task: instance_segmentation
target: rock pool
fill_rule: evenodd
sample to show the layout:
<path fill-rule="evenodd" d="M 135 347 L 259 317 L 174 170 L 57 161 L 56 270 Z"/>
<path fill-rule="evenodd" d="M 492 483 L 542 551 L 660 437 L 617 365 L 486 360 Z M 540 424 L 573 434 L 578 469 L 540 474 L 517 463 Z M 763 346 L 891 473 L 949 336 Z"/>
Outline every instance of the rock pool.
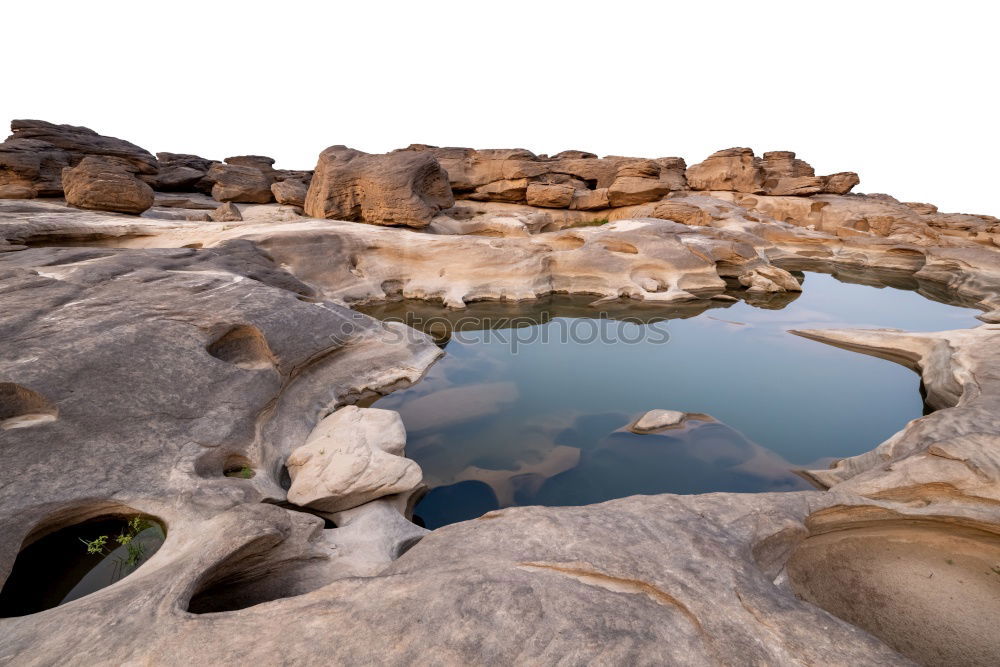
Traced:
<path fill-rule="evenodd" d="M 449 311 L 421 302 L 401 302 L 363 309 L 378 318 L 401 320 L 435 335 L 447 353 L 418 384 L 377 400 L 376 407 L 400 411 L 408 432 L 407 455 L 420 463 L 430 491 L 417 506 L 416 515 L 429 529 L 470 518 L 500 507 L 515 505 L 582 505 L 635 494 L 781 491 L 811 488 L 794 470 L 825 465 L 831 460 L 868 451 L 924 412 L 917 374 L 890 362 L 824 345 L 789 334 L 788 329 L 855 327 L 931 331 L 975 326 L 977 311 L 925 298 L 932 293 L 912 279 L 884 274 L 806 274 L 801 295 L 780 295 L 779 299 L 662 306 L 615 302 L 589 307 L 587 299 L 556 297 L 528 304 L 474 304 L 466 311 Z M 714 419 L 688 421 L 683 427 L 647 435 L 630 434 L 624 427 L 645 411 L 658 408 L 703 413 Z"/>

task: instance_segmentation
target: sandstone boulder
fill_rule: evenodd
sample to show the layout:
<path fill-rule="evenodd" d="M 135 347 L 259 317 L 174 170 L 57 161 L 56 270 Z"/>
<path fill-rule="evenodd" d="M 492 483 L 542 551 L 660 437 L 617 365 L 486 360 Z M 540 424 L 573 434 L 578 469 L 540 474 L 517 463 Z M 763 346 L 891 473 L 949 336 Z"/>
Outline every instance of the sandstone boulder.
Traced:
<path fill-rule="evenodd" d="M 242 221 L 243 218 L 239 208 L 233 202 L 226 202 L 219 206 L 209 214 L 211 219 L 216 222 L 229 222 Z"/>
<path fill-rule="evenodd" d="M 399 414 L 393 411 L 346 406 L 321 421 L 312 432 L 304 445 L 293 451 L 286 464 L 293 482 L 287 496 L 290 502 L 326 513 L 345 511 L 381 497 L 412 492 L 422 483 L 422 473 L 417 463 L 402 456 L 405 446 L 406 432 Z"/>
<path fill-rule="evenodd" d="M 598 210 L 610 207 L 608 188 L 598 188 L 593 190 L 575 190 L 573 200 L 569 208 L 576 210 Z"/>
<path fill-rule="evenodd" d="M 332 146 L 321 153 L 305 202 L 305 214 L 311 217 L 365 222 L 382 225 L 402 225 L 424 228 L 439 211 L 454 205 L 454 200 L 447 173 L 430 152 L 407 150 L 384 154 L 368 154 L 342 146 Z"/>
<path fill-rule="evenodd" d="M 224 162 L 231 165 L 251 167 L 269 174 L 273 172 L 274 159 L 266 156 L 252 155 L 243 155 L 224 158 Z"/>
<path fill-rule="evenodd" d="M 110 158 L 86 157 L 75 167 L 65 168 L 61 176 L 67 203 L 79 208 L 139 214 L 151 207 L 154 202 L 154 194 L 152 188 L 136 176 L 130 163 Z"/>
<path fill-rule="evenodd" d="M 748 193 L 763 193 L 765 174 L 760 159 L 756 158 L 751 148 L 730 148 L 713 153 L 704 161 L 686 168 L 686 177 L 690 188 L 696 190 L 713 190 L 734 191 Z"/>
<path fill-rule="evenodd" d="M 151 153 L 127 141 L 102 135 L 84 127 L 60 125 L 38 120 L 13 120 L 11 124 L 12 134 L 0 146 L 0 186 L 19 186 L 6 192 L 22 195 L 30 188 L 34 196 L 61 196 L 63 192 L 61 177 L 64 168 L 77 165 L 87 155 L 117 157 L 130 165 L 138 174 L 153 175 L 157 173 L 157 161 Z"/>
<path fill-rule="evenodd" d="M 192 154 L 180 154 L 165 152 L 156 153 L 159 166 L 159 171 L 155 181 L 154 188 L 159 191 L 202 191 L 206 190 L 201 183 L 206 176 L 208 171 L 215 162 Z M 211 190 L 211 184 L 209 184 L 207 190 Z"/>
<path fill-rule="evenodd" d="M 617 170 L 615 180 L 608 189 L 609 202 L 612 207 L 616 207 L 640 204 L 659 200 L 670 191 L 670 186 L 660 181 L 660 166 L 655 160 L 638 160 L 622 164 Z"/>
<path fill-rule="evenodd" d="M 801 291 L 801 285 L 788 271 L 771 265 L 763 265 L 746 271 L 738 276 L 739 283 L 748 288 L 747 292 L 756 293 L 770 293 L 793 292 Z"/>
<path fill-rule="evenodd" d="M 276 201 L 280 204 L 284 204 L 303 207 L 308 190 L 308 186 L 303 181 L 292 179 L 272 183 L 271 187 L 271 191 Z"/>
<path fill-rule="evenodd" d="M 529 205 L 547 208 L 568 208 L 573 201 L 576 190 L 572 185 L 562 184 L 531 183 L 526 190 L 526 200 Z"/>
<path fill-rule="evenodd" d="M 860 181 L 858 174 L 854 172 L 840 172 L 823 177 L 825 181 L 823 191 L 829 194 L 836 194 L 840 195 L 849 193 Z"/>
<path fill-rule="evenodd" d="M 217 201 L 228 202 L 257 203 L 268 203 L 274 200 L 270 187 L 273 182 L 273 177 L 257 168 L 250 166 L 217 163 L 208 171 L 207 178 L 213 180 L 212 195 Z"/>

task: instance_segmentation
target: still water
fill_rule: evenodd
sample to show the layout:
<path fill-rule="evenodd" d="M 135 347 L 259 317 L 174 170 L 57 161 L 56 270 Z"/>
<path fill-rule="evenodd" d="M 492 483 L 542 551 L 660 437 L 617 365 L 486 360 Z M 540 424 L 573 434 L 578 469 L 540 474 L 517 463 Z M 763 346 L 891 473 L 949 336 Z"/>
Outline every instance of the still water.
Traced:
<path fill-rule="evenodd" d="M 467 311 L 449 311 L 422 302 L 401 302 L 364 310 L 373 316 L 404 321 L 435 336 L 447 352 L 418 384 L 378 400 L 373 406 L 400 411 L 408 432 L 407 456 L 419 462 L 430 490 L 417 507 L 416 515 L 430 529 L 511 505 L 581 505 L 635 494 L 781 491 L 811 488 L 792 469 L 827 465 L 831 460 L 868 451 L 923 412 L 918 375 L 891 362 L 835 348 L 786 333 L 788 329 L 854 327 L 930 331 L 977 326 L 976 311 L 924 298 L 910 279 L 853 276 L 868 284 L 853 284 L 826 274 L 806 273 L 801 294 L 754 301 L 716 302 L 666 308 L 619 301 L 590 308 L 588 299 L 554 298 L 526 305 L 472 304 Z M 636 435 L 623 428 L 645 411 L 656 408 L 701 413 L 712 417 L 656 434 Z"/>

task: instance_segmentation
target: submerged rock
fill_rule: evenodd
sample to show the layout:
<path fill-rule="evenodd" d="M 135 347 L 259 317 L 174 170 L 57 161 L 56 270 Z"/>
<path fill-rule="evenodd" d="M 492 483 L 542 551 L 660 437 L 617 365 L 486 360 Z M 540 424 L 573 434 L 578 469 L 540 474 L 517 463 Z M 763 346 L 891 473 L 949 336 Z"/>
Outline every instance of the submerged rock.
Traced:
<path fill-rule="evenodd" d="M 672 410 L 656 409 L 646 412 L 627 426 L 627 430 L 637 434 L 645 434 L 682 427 L 689 418 L 700 421 L 716 421 L 711 416 L 700 413 L 691 413 Z"/>

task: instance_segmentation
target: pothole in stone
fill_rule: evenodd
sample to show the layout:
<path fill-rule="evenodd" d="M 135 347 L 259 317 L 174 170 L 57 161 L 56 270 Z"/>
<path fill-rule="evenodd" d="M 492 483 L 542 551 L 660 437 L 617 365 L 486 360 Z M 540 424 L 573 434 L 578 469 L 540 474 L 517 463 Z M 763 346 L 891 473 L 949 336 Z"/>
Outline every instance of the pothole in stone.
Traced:
<path fill-rule="evenodd" d="M 223 466 L 223 475 L 227 477 L 242 479 L 250 479 L 255 477 L 256 473 L 250 460 L 244 456 L 232 455 L 227 458 Z"/>
<path fill-rule="evenodd" d="M 144 516 L 105 515 L 57 530 L 23 546 L 0 593 L 0 617 L 22 616 L 65 604 L 106 587 L 128 576 L 150 559 L 165 541 L 165 529 L 155 518 Z"/>
<path fill-rule="evenodd" d="M 51 402 L 39 393 L 25 387 L 9 382 L 0 382 L 0 429 L 5 430 L 20 428 L 24 428 L 55 421 L 58 416 L 58 410 Z"/>
<path fill-rule="evenodd" d="M 208 353 L 214 357 L 244 369 L 255 370 L 274 368 L 274 358 L 265 337 L 259 329 L 250 325 L 238 325 L 231 328 L 225 333 L 207 346 Z"/>
<path fill-rule="evenodd" d="M 187 611 L 194 614 L 216 613 L 240 610 L 263 603 L 306 593 L 326 583 L 322 578 L 316 579 L 310 571 L 310 562 L 301 558 L 284 558 L 281 554 L 282 539 L 277 536 L 265 536 L 257 539 L 235 552 L 204 574 L 188 604 Z"/>
<path fill-rule="evenodd" d="M 996 619 L 1000 617 L 1000 535 L 971 527 L 920 520 L 908 521 L 898 520 L 828 532 L 807 538 L 793 551 L 786 569 L 796 595 L 875 635 L 900 652 L 921 663 L 940 665 L 994 665 L 1000 653 L 1000 633 L 995 632 Z"/>
<path fill-rule="evenodd" d="M 586 505 L 635 494 L 790 491 L 813 488 L 793 471 L 799 468 L 827 468 L 833 459 L 867 452 L 925 412 L 916 373 L 891 362 L 809 341 L 788 333 L 789 329 L 857 327 L 932 331 L 977 326 L 976 311 L 933 301 L 940 295 L 907 275 L 854 272 L 840 280 L 826 273 L 799 274 L 805 292 L 757 295 L 735 288 L 727 292 L 739 301 L 703 301 L 667 305 L 620 300 L 590 306 L 593 298 L 554 297 L 524 304 L 470 303 L 465 310 L 451 311 L 432 304 L 404 301 L 359 309 L 379 319 L 400 321 L 431 334 L 446 353 L 418 383 L 379 398 L 372 406 L 400 411 L 407 431 L 406 455 L 419 463 L 430 490 L 414 510 L 430 529 L 512 505 Z M 625 426 L 652 408 L 710 415 L 714 421 L 692 420 L 682 428 L 643 436 L 627 432 Z"/>

